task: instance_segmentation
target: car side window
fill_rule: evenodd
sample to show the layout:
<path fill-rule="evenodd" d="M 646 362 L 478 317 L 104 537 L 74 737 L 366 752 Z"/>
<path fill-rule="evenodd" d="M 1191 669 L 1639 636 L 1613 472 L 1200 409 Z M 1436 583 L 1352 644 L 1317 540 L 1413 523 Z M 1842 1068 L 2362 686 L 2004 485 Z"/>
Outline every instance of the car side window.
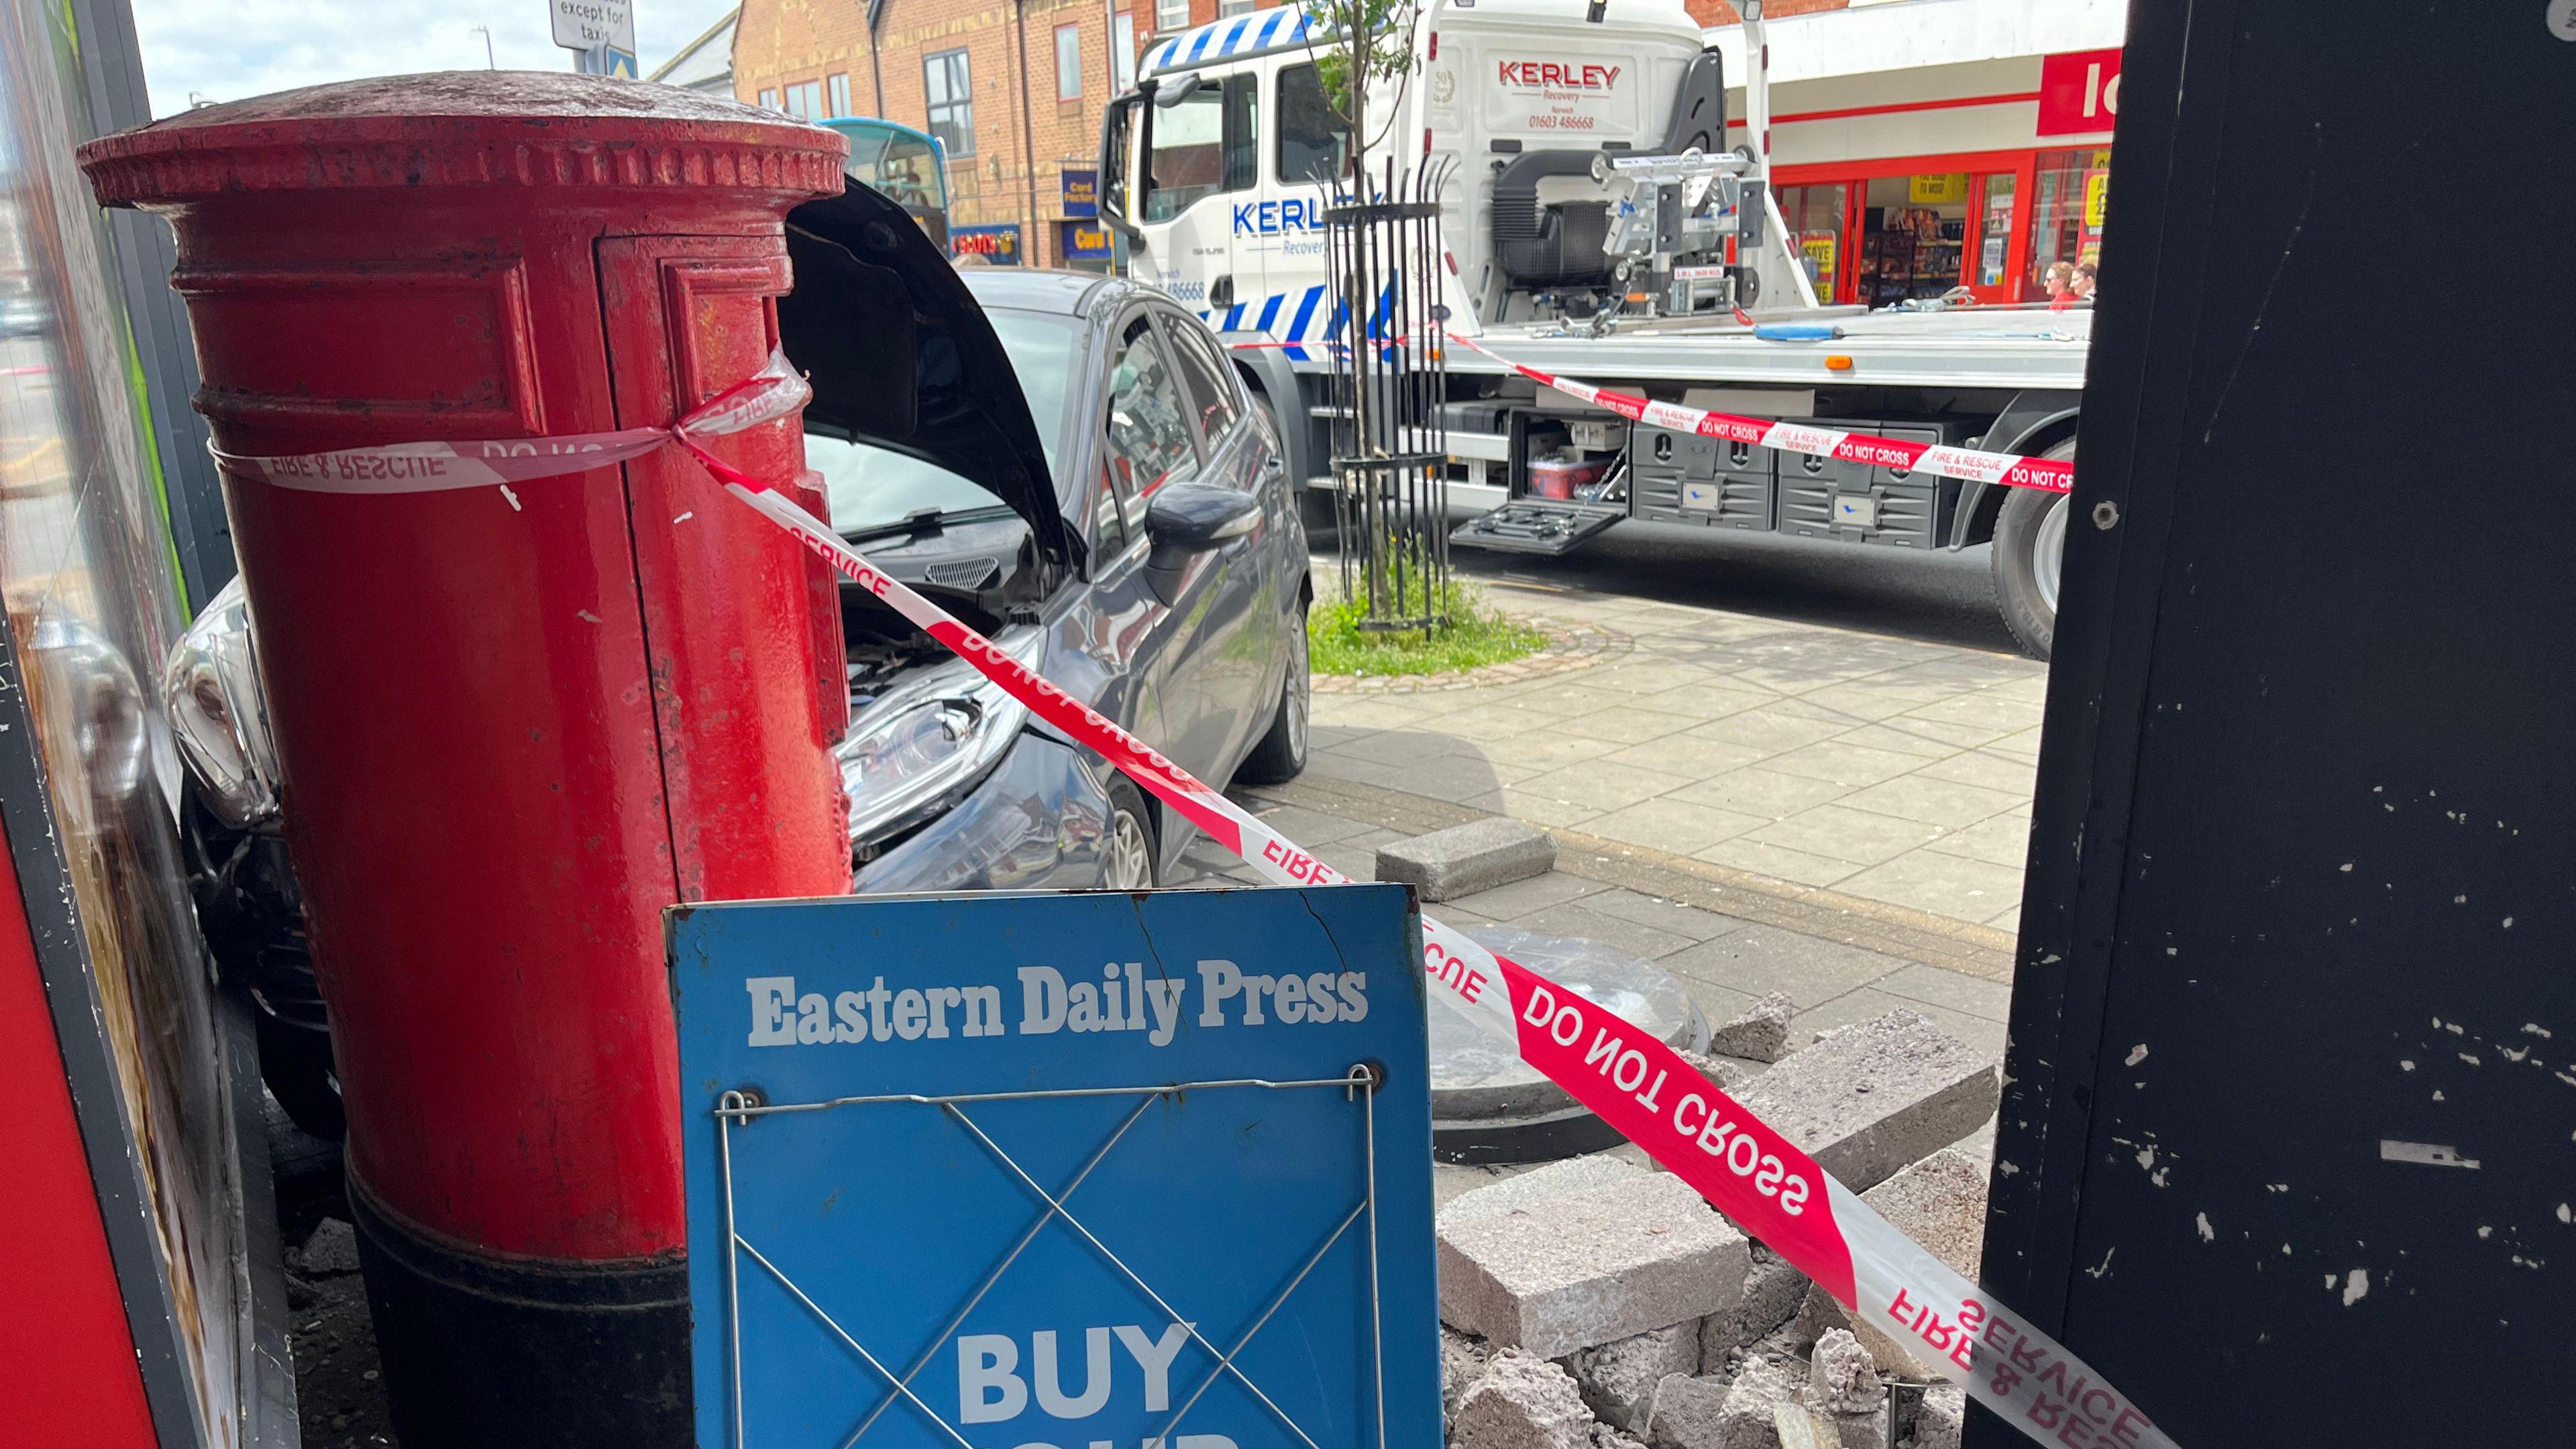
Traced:
<path fill-rule="evenodd" d="M 1106 429 L 1109 466 L 1129 534 L 1140 528 L 1147 499 L 1163 485 L 1194 473 L 1198 462 L 1189 409 L 1170 357 L 1148 314 L 1139 310 L 1122 323 L 1112 352 Z"/>
<path fill-rule="evenodd" d="M 1192 403 L 1192 417 L 1211 450 L 1220 445 L 1240 419 L 1242 406 L 1233 368 L 1223 358 L 1208 333 L 1196 323 L 1168 313 L 1163 319 L 1166 330 L 1173 340 L 1179 367 Z"/>

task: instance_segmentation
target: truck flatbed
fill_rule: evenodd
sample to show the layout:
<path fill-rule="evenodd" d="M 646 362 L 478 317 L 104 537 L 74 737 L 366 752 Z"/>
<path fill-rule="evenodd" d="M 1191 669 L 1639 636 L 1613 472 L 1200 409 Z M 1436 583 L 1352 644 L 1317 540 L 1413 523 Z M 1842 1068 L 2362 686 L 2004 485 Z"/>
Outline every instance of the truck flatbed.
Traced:
<path fill-rule="evenodd" d="M 1731 318 L 1702 320 L 1661 318 L 1616 326 L 1598 337 L 1559 321 L 1502 324 L 1473 335 L 1479 343 L 1515 363 L 1589 382 L 1629 381 L 1722 386 L 1848 386 L 2081 390 L 2090 336 L 2090 310 L 2010 307 L 1917 312 L 1827 308 L 1756 318 L 1761 324 L 1840 328 L 1845 335 L 1827 341 L 1766 340 Z M 1507 375 L 1506 363 L 1459 346 L 1446 357 L 1449 372 L 1464 375 Z M 1849 358 L 1849 367 L 1830 367 L 1827 358 Z"/>

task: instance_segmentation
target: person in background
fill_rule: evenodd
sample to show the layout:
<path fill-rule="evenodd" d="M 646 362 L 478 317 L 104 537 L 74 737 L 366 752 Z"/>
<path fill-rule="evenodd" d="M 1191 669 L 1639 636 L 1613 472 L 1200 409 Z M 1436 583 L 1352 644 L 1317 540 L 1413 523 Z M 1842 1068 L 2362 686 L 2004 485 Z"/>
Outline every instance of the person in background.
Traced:
<path fill-rule="evenodd" d="M 2043 273 L 2043 284 L 2053 310 L 2068 310 L 2075 300 L 2072 289 L 2076 269 L 2071 263 L 2062 260 L 2050 263 Z"/>
<path fill-rule="evenodd" d="M 2075 265 L 2069 291 L 2074 300 L 2088 302 L 2094 300 L 2098 278 L 2098 266 L 2091 261 Z"/>

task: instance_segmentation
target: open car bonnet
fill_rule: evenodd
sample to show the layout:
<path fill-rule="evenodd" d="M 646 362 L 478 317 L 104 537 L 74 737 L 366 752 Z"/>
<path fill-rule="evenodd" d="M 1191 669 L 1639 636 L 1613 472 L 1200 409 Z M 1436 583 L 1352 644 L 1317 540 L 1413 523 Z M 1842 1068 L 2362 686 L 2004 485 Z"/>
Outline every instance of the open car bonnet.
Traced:
<path fill-rule="evenodd" d="M 882 195 L 852 179 L 841 195 L 802 204 L 789 213 L 785 227 L 796 286 L 778 305 L 781 343 L 791 363 L 808 375 L 815 393 L 803 416 L 807 432 L 873 445 L 929 462 L 985 487 L 1026 520 L 1038 554 L 1058 576 L 1077 561 L 1078 539 L 1061 514 L 1041 440 L 1006 352 L 968 288 L 908 213 Z"/>

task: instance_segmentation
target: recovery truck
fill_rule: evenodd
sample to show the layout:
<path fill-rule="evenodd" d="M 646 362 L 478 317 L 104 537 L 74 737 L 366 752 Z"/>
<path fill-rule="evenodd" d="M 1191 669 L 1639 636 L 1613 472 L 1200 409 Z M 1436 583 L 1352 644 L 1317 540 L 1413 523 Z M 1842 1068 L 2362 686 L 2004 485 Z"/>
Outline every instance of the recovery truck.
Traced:
<path fill-rule="evenodd" d="M 1557 556 L 1627 519 L 1930 551 L 1992 542 L 1996 606 L 2023 647 L 2045 659 L 2052 641 L 2067 506 L 2065 496 L 1797 454 L 1633 423 L 1525 378 L 1508 363 L 1709 411 L 2047 458 L 2072 457 L 2090 326 L 2090 310 L 1915 303 L 1889 310 L 1820 306 L 1766 181 L 1769 115 L 1760 4 L 1745 3 L 1745 143 L 1730 148 L 1723 60 L 1679 0 L 1427 0 L 1413 21 L 1411 74 L 1373 87 L 1366 124 L 1372 174 L 1387 151 L 1449 171 L 1440 199 L 1445 266 L 1397 284 L 1435 288 L 1451 329 L 1491 350 L 1447 349 L 1451 505 L 1485 509 L 1454 529 L 1453 544 Z M 1233 343 L 1235 361 L 1285 441 L 1288 466 L 1313 489 L 1334 486 L 1329 456 L 1331 346 L 1344 330 L 1327 273 L 1324 210 L 1351 183 L 1346 138 L 1316 72 L 1332 40 L 1294 5 L 1224 18 L 1149 47 L 1135 88 L 1109 104 L 1101 137 L 1101 214 L 1125 239 L 1128 269 L 1194 308 Z"/>

